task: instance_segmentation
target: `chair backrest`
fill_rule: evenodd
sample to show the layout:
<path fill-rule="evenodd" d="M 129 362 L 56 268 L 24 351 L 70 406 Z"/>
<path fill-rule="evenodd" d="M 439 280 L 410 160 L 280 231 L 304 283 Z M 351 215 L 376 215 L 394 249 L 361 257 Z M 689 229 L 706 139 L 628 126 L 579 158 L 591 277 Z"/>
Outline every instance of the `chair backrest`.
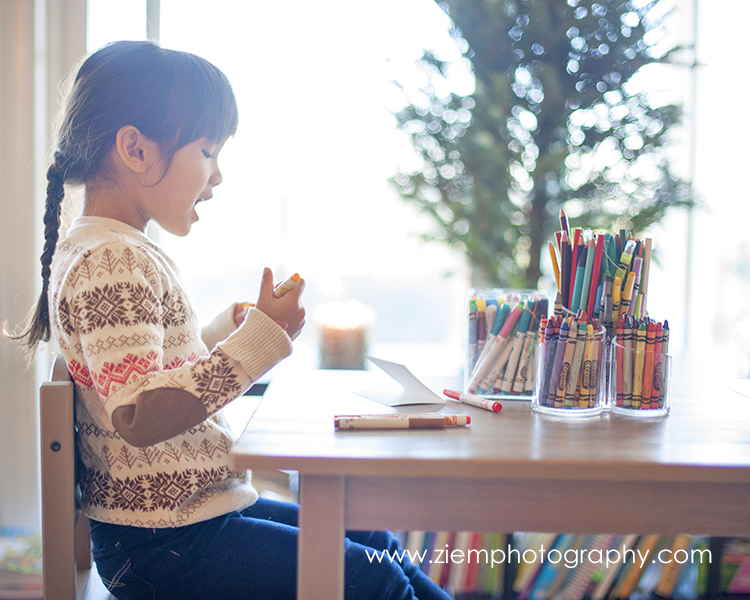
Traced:
<path fill-rule="evenodd" d="M 87 572 L 77 586 L 77 571 L 91 570 L 91 554 L 87 519 L 80 514 L 77 505 L 74 387 L 65 362 L 62 356 L 57 356 L 54 362 L 50 381 L 43 383 L 40 389 L 40 420 L 42 511 L 42 548 L 44 600 L 73 600 L 95 596 L 104 598 L 111 597 L 96 576 L 90 583 Z"/>

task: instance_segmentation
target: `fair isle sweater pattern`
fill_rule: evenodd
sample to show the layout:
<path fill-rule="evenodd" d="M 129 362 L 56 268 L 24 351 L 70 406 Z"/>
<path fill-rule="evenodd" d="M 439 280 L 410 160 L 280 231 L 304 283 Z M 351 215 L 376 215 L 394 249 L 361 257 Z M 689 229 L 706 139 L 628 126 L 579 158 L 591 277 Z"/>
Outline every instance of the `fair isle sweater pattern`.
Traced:
<path fill-rule="evenodd" d="M 229 309 L 201 333 L 189 295 L 182 284 L 176 267 L 161 249 L 140 232 L 118 221 L 93 217 L 76 219 L 66 239 L 59 244 L 53 262 L 50 305 L 52 334 L 59 346 L 75 383 L 79 454 L 83 465 L 79 476 L 84 514 L 98 521 L 141 527 L 172 527 L 190 524 L 247 507 L 258 498 L 246 472 L 233 471 L 228 459 L 233 440 L 219 409 L 243 393 L 260 376 L 292 351 L 289 339 L 278 325 L 255 309 L 235 332 Z M 118 412 L 130 417 L 134 435 L 155 436 L 162 427 L 177 434 L 153 443 L 132 445 L 126 441 Z"/>

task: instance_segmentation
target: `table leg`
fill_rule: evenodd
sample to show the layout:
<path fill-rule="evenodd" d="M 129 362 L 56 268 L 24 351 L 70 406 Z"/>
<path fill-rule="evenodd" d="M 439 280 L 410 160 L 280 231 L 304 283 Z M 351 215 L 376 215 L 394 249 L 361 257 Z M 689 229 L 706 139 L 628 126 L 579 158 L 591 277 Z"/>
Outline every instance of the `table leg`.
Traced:
<path fill-rule="evenodd" d="M 299 494 L 300 498 L 299 519 L 297 600 L 318 600 L 323 597 L 329 600 L 342 600 L 344 592 L 344 480 L 343 476 L 327 475 L 300 474 Z"/>

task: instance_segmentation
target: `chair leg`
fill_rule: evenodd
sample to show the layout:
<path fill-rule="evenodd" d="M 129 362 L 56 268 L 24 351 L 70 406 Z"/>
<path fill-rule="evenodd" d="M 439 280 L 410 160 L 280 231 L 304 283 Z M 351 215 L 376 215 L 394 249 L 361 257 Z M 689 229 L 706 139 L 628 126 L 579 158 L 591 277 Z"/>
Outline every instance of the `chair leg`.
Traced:
<path fill-rule="evenodd" d="M 77 521 L 75 533 L 75 550 L 76 566 L 77 570 L 87 570 L 91 569 L 91 545 L 89 533 L 89 523 L 87 518 L 83 514 L 79 514 Z"/>

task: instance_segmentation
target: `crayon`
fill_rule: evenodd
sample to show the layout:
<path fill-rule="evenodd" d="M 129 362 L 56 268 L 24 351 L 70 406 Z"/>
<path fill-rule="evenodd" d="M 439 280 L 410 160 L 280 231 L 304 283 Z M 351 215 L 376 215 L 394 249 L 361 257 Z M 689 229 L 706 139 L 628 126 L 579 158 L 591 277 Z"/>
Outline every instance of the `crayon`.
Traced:
<path fill-rule="evenodd" d="M 636 409 L 641 409 L 643 383 L 645 354 L 647 329 L 645 323 L 641 322 L 636 334 L 636 349 L 633 370 L 633 398 L 631 408 Z"/>
<path fill-rule="evenodd" d="M 596 391 L 596 383 L 592 378 L 593 370 L 594 330 L 594 326 L 590 323 L 586 325 L 585 347 L 581 378 L 581 393 L 579 399 L 579 408 L 588 408 L 591 402 L 592 396 Z"/>
<path fill-rule="evenodd" d="M 469 354 L 468 359 L 470 368 L 473 368 L 476 363 L 478 355 L 478 333 L 479 327 L 478 316 L 476 310 L 476 303 L 472 300 L 470 303 L 470 311 L 468 321 L 468 350 Z"/>
<path fill-rule="evenodd" d="M 555 358 L 558 335 L 555 334 L 555 316 L 547 320 L 545 328 L 545 339 L 544 350 L 540 350 L 539 364 L 544 365 L 543 378 L 539 385 L 539 396 L 538 400 L 540 405 L 547 405 L 547 394 L 553 365 Z"/>
<path fill-rule="evenodd" d="M 567 384 L 571 371 L 571 366 L 576 346 L 576 341 L 578 332 L 578 328 L 575 320 L 572 320 L 569 326 L 568 334 L 565 343 L 562 363 L 558 379 L 553 380 L 553 383 L 557 382 L 554 401 L 554 408 L 563 408 L 565 405 L 565 396 L 567 389 Z M 558 354 L 560 349 L 558 347 Z"/>
<path fill-rule="evenodd" d="M 656 324 L 654 351 L 654 364 L 650 405 L 652 409 L 656 409 L 660 407 L 662 380 L 663 356 L 663 327 L 661 323 Z"/>
<path fill-rule="evenodd" d="M 503 406 L 498 402 L 491 400 L 482 398 L 468 394 L 455 391 L 454 390 L 444 389 L 443 394 L 456 401 L 488 410 L 494 412 L 500 412 Z"/>
<path fill-rule="evenodd" d="M 554 310 L 553 315 L 556 317 L 561 317 L 563 313 L 563 309 L 562 294 L 558 291 L 555 298 L 554 306 Z"/>
<path fill-rule="evenodd" d="M 648 290 L 649 276 L 651 256 L 651 246 L 652 242 L 651 238 L 645 238 L 644 242 L 643 259 L 642 271 L 640 285 L 640 293 L 642 296 L 640 308 L 640 313 L 636 315 L 642 318 L 647 314 L 646 302 Z"/>
<path fill-rule="evenodd" d="M 621 284 L 622 282 L 620 276 L 615 276 L 613 280 L 612 289 L 612 324 L 616 323 L 619 317 L 621 300 Z"/>
<path fill-rule="evenodd" d="M 340 415 L 334 416 L 334 427 L 339 430 L 368 429 L 405 429 L 438 428 L 442 429 L 451 426 L 465 426 L 470 424 L 471 420 L 469 415 L 412 414 L 390 414 L 374 415 Z"/>
<path fill-rule="evenodd" d="M 635 349 L 634 342 L 632 320 L 627 316 L 624 323 L 624 332 L 623 337 L 624 341 L 623 374 L 623 407 L 628 408 L 632 407 L 633 393 L 633 374 L 634 352 Z"/>
<path fill-rule="evenodd" d="M 482 301 L 478 302 L 477 321 L 477 352 L 481 353 L 486 342 L 487 332 L 486 318 L 487 314 L 484 306 L 479 305 L 479 302 L 483 305 Z"/>
<path fill-rule="evenodd" d="M 532 312 L 526 307 L 519 319 L 518 326 L 513 338 L 512 349 L 507 364 L 506 370 L 499 387 L 500 391 L 504 393 L 511 393 L 516 375 L 516 371 L 527 332 L 533 316 Z"/>
<path fill-rule="evenodd" d="M 662 353 L 663 357 L 667 357 L 669 353 L 669 345 L 670 331 L 668 322 L 666 319 L 663 324 L 662 339 Z M 659 408 L 663 408 L 665 400 L 665 396 L 667 391 L 666 386 L 667 369 L 665 367 L 662 363 L 661 376 L 661 385 L 659 401 Z"/>
<path fill-rule="evenodd" d="M 630 306 L 634 288 L 636 276 L 635 272 L 632 271 L 628 273 L 627 280 L 624 287 L 620 307 L 619 314 L 629 314 L 630 310 Z"/>
<path fill-rule="evenodd" d="M 616 379 L 615 383 L 616 389 L 615 401 L 617 406 L 623 406 L 624 394 L 624 383 L 623 379 L 624 371 L 623 361 L 624 355 L 624 335 L 625 315 L 618 320 L 616 332 L 616 342 L 617 344 L 615 353 L 616 375 Z"/>
<path fill-rule="evenodd" d="M 620 257 L 620 260 L 615 272 L 615 277 L 620 277 L 621 282 L 624 283 L 635 251 L 636 244 L 634 240 L 628 240 Z"/>
<path fill-rule="evenodd" d="M 295 273 L 287 279 L 276 286 L 273 291 L 273 295 L 276 299 L 281 297 L 299 284 L 301 280 L 301 276 L 297 273 Z"/>
<path fill-rule="evenodd" d="M 560 269 L 553 242 L 549 240 L 548 245 L 549 252 L 554 274 L 557 290 L 559 292 L 561 288 L 560 273 Z"/>
<path fill-rule="evenodd" d="M 604 343 L 602 335 L 603 330 L 595 323 L 593 326 L 594 332 L 592 352 L 592 359 L 590 373 L 590 388 L 592 392 L 589 398 L 589 408 L 595 407 L 599 391 L 599 379 L 601 371 L 603 359 Z"/>
<path fill-rule="evenodd" d="M 642 396 L 641 409 L 646 410 L 651 408 L 652 385 L 653 380 L 656 325 L 652 322 L 647 326 L 646 343 L 646 351 L 644 365 L 644 370 Z"/>
<path fill-rule="evenodd" d="M 579 305 L 580 310 L 588 311 L 590 293 L 595 294 L 596 286 L 592 286 L 592 276 L 596 250 L 594 241 L 592 239 L 588 244 L 585 261 L 585 268 L 580 300 Z"/>
<path fill-rule="evenodd" d="M 482 363 L 486 360 L 488 353 L 494 351 L 496 343 L 497 336 L 499 332 L 503 327 L 506 320 L 511 311 L 511 307 L 507 304 L 503 304 L 500 308 L 484 347 L 477 359 L 476 364 L 472 373 L 472 379 L 477 376 L 477 372 L 480 368 L 484 369 L 485 368 Z M 490 368 L 488 364 L 486 368 Z"/>
<path fill-rule="evenodd" d="M 589 315 L 593 315 L 598 304 L 598 298 L 600 298 L 599 286 L 600 284 L 600 275 L 603 252 L 604 252 L 604 241 L 605 237 L 602 233 L 596 236 L 595 256 L 591 276 L 589 299 L 587 307 L 587 312 Z"/>
<path fill-rule="evenodd" d="M 510 313 L 505 321 L 500 331 L 492 342 L 494 348 L 487 353 L 483 362 L 475 369 L 476 373 L 472 378 L 468 392 L 473 393 L 479 390 L 482 394 L 491 389 L 500 371 L 505 365 L 501 360 L 503 359 L 504 351 L 508 344 L 508 340 L 511 336 L 512 331 L 523 311 L 523 303 L 519 303 Z"/>
<path fill-rule="evenodd" d="M 564 408 L 570 408 L 574 407 L 574 401 L 577 391 L 579 391 L 580 376 L 587 340 L 587 324 L 583 322 L 579 322 L 575 346 L 566 388 L 564 399 Z M 586 408 L 588 404 L 588 398 L 584 406 L 578 406 L 581 408 Z"/>
<path fill-rule="evenodd" d="M 634 316 L 639 292 L 640 284 L 642 261 L 642 257 L 636 257 L 633 262 L 633 269 L 635 276 L 632 293 L 631 292 L 630 303 L 628 311 L 629 316 Z"/>
<path fill-rule="evenodd" d="M 557 341 L 554 357 L 554 362 L 551 366 L 551 371 L 548 379 L 548 383 L 546 399 L 546 406 L 555 407 L 555 400 L 566 348 L 566 343 L 569 331 L 569 326 L 567 321 L 563 320 Z M 550 361 L 549 355 L 547 360 L 549 365 Z"/>

